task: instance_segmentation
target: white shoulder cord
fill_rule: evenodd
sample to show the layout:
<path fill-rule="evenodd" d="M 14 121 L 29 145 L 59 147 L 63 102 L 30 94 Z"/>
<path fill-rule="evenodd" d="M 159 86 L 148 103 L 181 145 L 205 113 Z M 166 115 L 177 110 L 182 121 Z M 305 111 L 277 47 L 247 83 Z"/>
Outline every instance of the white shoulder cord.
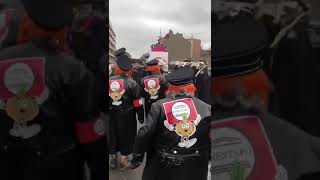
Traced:
<path fill-rule="evenodd" d="M 206 65 L 198 71 L 195 76 L 196 77 L 208 66 Z"/>
<path fill-rule="evenodd" d="M 304 12 L 299 15 L 299 16 L 295 18 L 295 20 L 281 30 L 280 31 L 276 36 L 274 39 L 274 40 L 270 46 L 271 49 L 275 48 L 278 43 L 283 39 L 290 29 L 294 26 L 304 17 L 308 14 L 308 12 Z M 269 70 L 272 71 L 273 64 L 274 60 L 274 55 L 275 54 L 271 55 L 270 60 Z"/>
<path fill-rule="evenodd" d="M 295 20 L 281 30 L 276 36 L 274 40 L 270 46 L 270 48 L 274 48 L 279 42 L 282 38 L 283 40 L 283 38 L 291 28 L 297 24 L 301 19 L 307 15 L 307 12 L 305 12 L 301 13 L 297 18 L 296 16 Z"/>
<path fill-rule="evenodd" d="M 206 179 L 211 180 L 212 179 L 211 176 L 212 178 L 211 169 L 211 165 L 212 167 L 211 162 L 209 162 L 208 167 L 208 178 Z"/>

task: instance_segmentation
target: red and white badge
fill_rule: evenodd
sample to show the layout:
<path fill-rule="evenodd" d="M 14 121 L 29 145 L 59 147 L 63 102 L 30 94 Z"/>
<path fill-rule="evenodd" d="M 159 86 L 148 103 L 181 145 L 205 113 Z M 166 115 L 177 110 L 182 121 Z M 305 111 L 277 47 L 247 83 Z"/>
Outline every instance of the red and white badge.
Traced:
<path fill-rule="evenodd" d="M 164 122 L 164 125 L 168 130 L 173 131 L 179 136 L 181 137 L 181 141 L 178 144 L 179 147 L 188 148 L 192 147 L 197 142 L 197 138 L 190 139 L 191 136 L 195 133 L 197 129 L 197 125 L 199 124 L 201 120 L 201 116 L 198 114 L 194 103 L 192 99 L 190 98 L 184 98 L 186 99 L 181 99 L 164 103 L 163 106 L 165 111 L 166 119 Z"/>
<path fill-rule="evenodd" d="M 19 93 L 23 89 L 28 92 L 26 94 L 33 97 L 39 97 L 44 93 L 45 89 L 45 62 L 44 58 L 39 57 L 33 57 L 31 58 L 25 58 L 13 59 L 0 62 L 0 79 L 2 80 L 0 84 L 0 99 L 6 99 L 11 97 Z"/>
<path fill-rule="evenodd" d="M 39 124 L 28 125 L 27 121 L 28 122 L 33 121 L 37 117 L 39 113 L 39 104 L 43 103 L 48 94 L 48 90 L 45 86 L 45 62 L 44 58 L 34 57 L 24 58 L 6 60 L 0 62 L 0 76 L 1 80 L 0 87 L 0 100 L 5 104 L 4 108 L 7 114 L 14 122 L 13 128 L 9 132 L 11 136 L 13 136 L 25 139 L 31 138 L 40 132 L 42 128 Z"/>
<path fill-rule="evenodd" d="M 261 123 L 259 118 L 255 116 L 245 116 L 241 117 L 237 117 L 218 121 L 213 124 L 211 150 L 212 148 L 213 173 L 213 179 L 220 180 L 232 180 L 232 177 L 238 176 L 240 179 L 255 180 L 272 180 L 276 177 L 277 171 L 277 166 L 269 140 Z"/>
<path fill-rule="evenodd" d="M 105 135 L 106 131 L 105 121 L 99 118 L 98 119 L 94 119 L 90 121 L 82 122 L 78 122 L 76 125 L 77 134 L 78 138 L 80 144 L 87 144 L 96 142 L 97 140 Z"/>
<path fill-rule="evenodd" d="M 158 97 L 158 91 L 160 90 L 160 86 L 159 79 L 157 78 L 148 78 L 150 79 L 145 79 L 144 82 L 144 88 L 145 86 L 144 90 L 149 93 L 151 99 L 157 99 Z"/>
<path fill-rule="evenodd" d="M 122 100 L 121 102 L 122 95 L 125 93 L 124 84 L 124 80 L 122 79 L 119 79 L 115 80 L 109 80 L 109 95 L 112 99 L 113 100 L 112 104 L 116 106 L 118 106 L 122 104 Z"/>

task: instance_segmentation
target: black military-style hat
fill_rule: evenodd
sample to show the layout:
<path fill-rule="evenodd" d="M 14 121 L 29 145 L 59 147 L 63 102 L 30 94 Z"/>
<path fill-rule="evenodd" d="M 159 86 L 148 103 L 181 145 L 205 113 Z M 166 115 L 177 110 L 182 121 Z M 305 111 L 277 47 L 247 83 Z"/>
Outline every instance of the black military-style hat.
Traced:
<path fill-rule="evenodd" d="M 153 59 L 155 60 L 152 60 L 148 62 L 147 61 L 147 66 L 153 66 L 158 65 L 159 61 L 160 60 Z"/>
<path fill-rule="evenodd" d="M 213 78 L 218 77 L 225 76 L 229 76 L 246 73 L 260 69 L 262 65 L 261 57 L 262 53 L 268 45 L 269 41 L 268 34 L 264 26 L 258 22 L 253 19 L 255 18 L 248 16 L 237 16 L 230 19 L 225 19 L 215 23 L 213 31 L 213 48 L 214 50 L 212 55 L 213 71 Z"/>
<path fill-rule="evenodd" d="M 194 75 L 195 77 L 194 70 L 192 68 L 188 67 L 183 67 L 174 71 L 168 75 L 166 77 L 167 81 L 171 84 L 175 86 L 178 86 L 185 85 L 193 83 Z"/>
<path fill-rule="evenodd" d="M 43 28 L 50 30 L 57 30 L 61 29 L 70 24 L 71 24 L 73 16 L 72 12 L 73 13 L 71 1 L 67 0 L 22 0 L 23 5 L 26 10 L 28 15 L 31 17 L 34 22 Z"/>
<path fill-rule="evenodd" d="M 122 56 L 118 56 L 116 62 L 119 68 L 124 71 L 128 71 L 132 69 L 132 66 L 131 61 L 129 57 L 125 55 L 120 55 Z"/>
<path fill-rule="evenodd" d="M 117 57 L 125 54 L 126 52 L 126 48 L 122 48 L 118 49 L 115 53 L 116 58 Z"/>

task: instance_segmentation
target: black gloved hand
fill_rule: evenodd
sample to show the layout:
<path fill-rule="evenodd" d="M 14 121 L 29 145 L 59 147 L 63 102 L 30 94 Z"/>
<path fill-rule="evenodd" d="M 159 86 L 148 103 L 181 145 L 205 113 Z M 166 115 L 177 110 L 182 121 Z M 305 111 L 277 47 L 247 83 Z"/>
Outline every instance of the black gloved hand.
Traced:
<path fill-rule="evenodd" d="M 136 110 L 136 111 L 138 118 L 139 121 L 142 125 L 144 122 L 144 112 L 143 108 L 140 108 Z"/>
<path fill-rule="evenodd" d="M 143 161 L 143 157 L 145 157 L 141 154 L 133 154 L 133 157 L 131 161 L 131 169 L 134 170 L 139 167 L 142 163 Z"/>

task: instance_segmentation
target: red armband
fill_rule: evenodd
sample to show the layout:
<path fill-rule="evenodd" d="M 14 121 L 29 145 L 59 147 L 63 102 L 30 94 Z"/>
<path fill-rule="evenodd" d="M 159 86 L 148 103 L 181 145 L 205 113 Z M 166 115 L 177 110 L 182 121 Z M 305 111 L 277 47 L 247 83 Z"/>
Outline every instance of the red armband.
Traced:
<path fill-rule="evenodd" d="M 142 99 L 137 99 L 133 101 L 134 107 L 137 108 L 138 108 L 143 105 L 143 103 Z"/>
<path fill-rule="evenodd" d="M 103 135 L 104 137 L 106 129 L 104 121 L 101 119 L 95 119 L 90 121 L 84 122 L 80 122 L 76 124 L 76 128 L 78 140 L 80 144 L 87 144 L 96 142 L 99 138 L 100 139 Z"/>

